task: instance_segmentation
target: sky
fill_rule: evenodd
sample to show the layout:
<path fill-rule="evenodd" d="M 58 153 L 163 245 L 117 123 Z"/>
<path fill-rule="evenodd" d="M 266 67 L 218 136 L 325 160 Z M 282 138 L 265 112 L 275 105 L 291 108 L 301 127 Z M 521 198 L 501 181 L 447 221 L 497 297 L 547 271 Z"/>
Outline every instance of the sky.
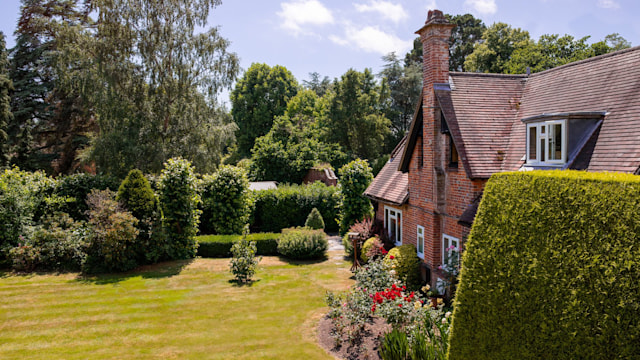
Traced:
<path fill-rule="evenodd" d="M 231 41 L 230 50 L 238 54 L 243 69 L 249 68 L 252 63 L 265 63 L 271 66 L 282 65 L 291 71 L 298 81 L 309 80 L 309 73 L 316 72 L 331 79 L 339 77 L 351 68 L 361 71 L 368 67 L 376 74 L 380 72 L 384 63 L 381 56 L 394 51 L 401 57 L 411 48 L 415 33 L 424 24 L 429 9 L 437 9 L 452 15 L 470 13 L 488 25 L 499 21 L 528 31 L 536 41 L 543 34 L 568 34 L 578 38 L 591 35 L 590 43 L 602 40 L 607 34 L 618 33 L 636 46 L 640 45 L 640 0 L 393 0 L 223 0 L 221 5 L 210 11 L 209 26 L 218 26 L 223 37 Z M 0 29 L 7 37 L 7 47 L 15 45 L 13 34 L 19 16 L 20 0 L 0 0 Z"/>

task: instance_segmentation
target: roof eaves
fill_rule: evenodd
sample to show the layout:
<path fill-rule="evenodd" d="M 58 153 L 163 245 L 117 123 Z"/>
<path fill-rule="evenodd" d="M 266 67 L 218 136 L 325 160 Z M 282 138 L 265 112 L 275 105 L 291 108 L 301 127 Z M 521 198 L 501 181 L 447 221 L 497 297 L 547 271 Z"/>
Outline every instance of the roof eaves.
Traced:
<path fill-rule="evenodd" d="M 418 103 L 414 112 L 413 119 L 411 123 L 409 131 L 407 135 L 406 145 L 402 154 L 398 168 L 398 171 L 405 173 L 409 171 L 409 166 L 414 149 L 417 142 L 418 137 L 422 136 L 422 127 L 423 119 L 422 112 L 422 108 L 424 89 L 420 95 L 420 100 Z"/>

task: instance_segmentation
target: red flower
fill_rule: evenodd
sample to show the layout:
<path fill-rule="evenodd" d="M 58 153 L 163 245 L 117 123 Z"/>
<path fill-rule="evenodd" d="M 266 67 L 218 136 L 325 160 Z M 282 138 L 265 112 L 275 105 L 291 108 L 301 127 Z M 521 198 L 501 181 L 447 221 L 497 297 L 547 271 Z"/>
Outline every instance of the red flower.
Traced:
<path fill-rule="evenodd" d="M 396 258 L 392 255 L 391 255 L 388 257 L 392 260 Z"/>
<path fill-rule="evenodd" d="M 382 255 L 386 255 L 388 252 L 384 247 L 380 247 L 380 250 Z"/>

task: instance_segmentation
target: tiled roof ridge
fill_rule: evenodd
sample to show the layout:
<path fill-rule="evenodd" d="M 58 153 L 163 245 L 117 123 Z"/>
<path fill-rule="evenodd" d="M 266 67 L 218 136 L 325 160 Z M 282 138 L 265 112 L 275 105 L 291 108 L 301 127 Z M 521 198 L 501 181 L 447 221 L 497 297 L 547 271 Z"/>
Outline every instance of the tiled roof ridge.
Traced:
<path fill-rule="evenodd" d="M 451 76 L 457 76 L 480 77 L 485 77 L 508 78 L 513 78 L 524 79 L 528 77 L 526 74 L 509 74 L 487 73 L 464 72 L 449 72 L 450 77 Z"/>
<path fill-rule="evenodd" d="M 547 74 L 555 71 L 559 71 L 570 67 L 582 65 L 583 64 L 602 60 L 606 58 L 613 57 L 636 51 L 640 51 L 640 46 L 637 46 L 629 48 L 620 50 L 600 55 L 577 61 L 566 64 L 549 69 L 539 72 L 531 74 L 530 77 L 535 77 Z"/>
<path fill-rule="evenodd" d="M 402 151 L 406 142 L 407 136 L 408 135 L 405 135 L 396 146 L 390 155 L 390 159 L 392 159 L 396 157 L 400 151 L 401 149 Z"/>

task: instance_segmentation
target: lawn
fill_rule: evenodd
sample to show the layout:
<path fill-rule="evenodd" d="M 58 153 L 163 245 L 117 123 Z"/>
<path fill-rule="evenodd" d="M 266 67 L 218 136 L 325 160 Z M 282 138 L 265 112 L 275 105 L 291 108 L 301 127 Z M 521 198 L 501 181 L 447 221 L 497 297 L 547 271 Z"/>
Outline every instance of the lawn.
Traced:
<path fill-rule="evenodd" d="M 341 252 L 330 252 L 330 259 L 320 262 L 292 263 L 273 256 L 263 258 L 252 286 L 239 286 L 232 282 L 228 267 L 229 259 L 201 259 L 169 262 L 148 267 L 124 274 L 84 278 L 78 274 L 43 274 L 31 275 L 0 274 L 0 359 L 13 359 L 159 358 L 218 359 L 328 359 L 333 358 L 315 343 L 315 326 L 326 310 L 323 299 L 326 290 L 346 290 L 352 283 L 349 263 L 344 261 Z"/>

